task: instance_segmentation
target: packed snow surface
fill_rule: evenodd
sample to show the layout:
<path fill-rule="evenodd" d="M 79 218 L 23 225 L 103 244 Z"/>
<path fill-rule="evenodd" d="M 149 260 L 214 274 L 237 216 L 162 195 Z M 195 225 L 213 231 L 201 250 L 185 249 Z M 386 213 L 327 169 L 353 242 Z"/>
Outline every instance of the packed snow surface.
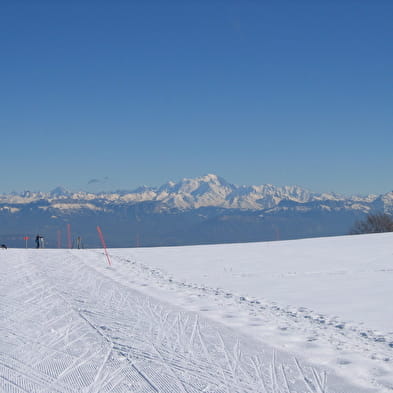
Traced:
<path fill-rule="evenodd" d="M 387 234 L 347 236 L 289 241 L 201 246 L 134 249 L 127 251 L 128 255 L 150 267 L 158 268 L 162 271 L 174 275 L 178 281 L 193 282 L 211 287 L 221 287 L 245 295 L 276 301 L 282 305 L 303 306 L 330 315 L 336 315 L 345 320 L 365 324 L 370 328 L 393 332 L 393 312 L 385 312 L 381 307 L 389 299 L 393 299 L 393 234 Z M 127 255 L 124 251 L 114 251 L 115 255 Z"/>
<path fill-rule="evenodd" d="M 382 234 L 279 242 L 143 249 L 109 249 L 112 266 L 108 265 L 102 250 L 5 250 L 0 253 L 0 392 L 91 392 L 114 392 L 331 393 L 393 392 L 393 344 L 391 300 L 393 296 L 393 234 Z"/>

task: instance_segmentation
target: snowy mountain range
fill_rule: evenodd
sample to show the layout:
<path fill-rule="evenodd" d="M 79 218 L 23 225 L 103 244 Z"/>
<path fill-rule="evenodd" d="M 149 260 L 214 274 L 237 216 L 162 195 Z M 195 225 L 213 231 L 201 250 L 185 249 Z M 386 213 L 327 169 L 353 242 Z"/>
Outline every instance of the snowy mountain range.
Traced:
<path fill-rule="evenodd" d="M 384 209 L 390 211 L 393 207 L 393 192 L 382 195 L 356 196 L 348 197 L 332 193 L 314 193 L 304 188 L 297 186 L 287 186 L 279 187 L 269 184 L 257 186 L 237 186 L 214 174 L 209 174 L 204 176 L 192 179 L 185 178 L 178 182 L 169 182 L 159 187 L 148 187 L 144 186 L 132 191 L 122 191 L 101 193 L 71 192 L 61 187 L 57 187 L 49 193 L 25 191 L 19 194 L 0 195 L 1 210 L 8 209 L 13 212 L 17 211 L 19 205 L 41 203 L 40 209 L 53 209 L 61 211 L 80 209 L 103 210 L 110 205 L 136 204 L 142 202 L 155 202 L 159 210 L 170 209 L 186 210 L 207 207 L 216 207 L 228 209 L 261 210 L 276 208 L 284 201 L 288 201 L 301 204 L 313 202 L 319 204 L 327 209 L 332 202 L 340 203 L 345 208 L 368 212 L 373 204 L 383 205 Z"/>
<path fill-rule="evenodd" d="M 22 193 L 0 194 L 0 219 L 3 224 L 0 228 L 0 235 L 3 239 L 18 238 L 24 233 L 44 232 L 55 238 L 54 233 L 69 223 L 92 244 L 96 244 L 95 225 L 107 226 L 111 238 L 116 246 L 129 246 L 135 243 L 146 245 L 161 245 L 270 240 L 345 234 L 354 222 L 370 212 L 382 212 L 393 213 L 393 192 L 381 195 L 355 196 L 345 196 L 332 193 L 315 193 L 298 186 L 287 186 L 279 187 L 268 184 L 256 186 L 237 186 L 214 174 L 209 174 L 195 179 L 183 179 L 178 182 L 169 182 L 159 187 L 141 187 L 132 191 L 104 192 L 100 193 L 70 192 L 60 186 L 48 193 L 26 191 Z"/>

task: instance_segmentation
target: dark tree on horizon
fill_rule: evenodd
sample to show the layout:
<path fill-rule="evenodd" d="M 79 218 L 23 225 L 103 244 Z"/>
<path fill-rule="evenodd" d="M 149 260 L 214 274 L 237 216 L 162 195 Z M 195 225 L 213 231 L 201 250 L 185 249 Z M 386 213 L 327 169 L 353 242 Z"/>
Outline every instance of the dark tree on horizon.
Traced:
<path fill-rule="evenodd" d="M 364 220 L 358 221 L 355 223 L 350 232 L 350 234 L 361 234 L 374 233 L 393 232 L 393 218 L 389 215 L 385 213 L 376 213 L 374 214 L 368 214 Z"/>

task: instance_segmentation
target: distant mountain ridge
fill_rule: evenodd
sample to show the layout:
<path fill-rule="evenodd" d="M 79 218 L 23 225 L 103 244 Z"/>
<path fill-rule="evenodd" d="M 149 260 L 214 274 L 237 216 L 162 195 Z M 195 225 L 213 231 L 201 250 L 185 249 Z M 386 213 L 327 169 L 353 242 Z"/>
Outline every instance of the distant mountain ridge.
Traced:
<path fill-rule="evenodd" d="M 41 201 L 47 201 L 50 207 L 61 209 L 68 209 L 77 206 L 98 209 L 102 208 L 107 204 L 131 204 L 143 202 L 156 202 L 158 209 L 177 209 L 182 210 L 195 209 L 203 207 L 217 207 L 230 209 L 261 210 L 277 207 L 282 201 L 291 201 L 299 203 L 316 202 L 328 202 L 336 201 L 345 202 L 346 207 L 368 211 L 370 204 L 380 199 L 389 211 L 393 204 L 393 192 L 382 195 L 356 196 L 348 197 L 332 193 L 315 193 L 298 186 L 287 186 L 279 187 L 269 184 L 257 186 L 237 186 L 214 174 L 210 174 L 196 178 L 185 178 L 178 182 L 170 182 L 158 187 L 141 187 L 132 191 L 105 192 L 99 193 L 77 192 L 71 192 L 62 187 L 58 187 L 48 193 L 26 191 L 20 194 L 0 195 L 0 203 L 16 205 Z"/>
<path fill-rule="evenodd" d="M 73 232 L 83 237 L 87 246 L 99 246 L 95 229 L 98 224 L 106 231 L 109 245 L 117 247 L 171 245 L 275 240 L 347 234 L 352 224 L 370 212 L 380 212 L 393 213 L 393 192 L 380 195 L 356 196 L 345 196 L 332 193 L 315 193 L 298 186 L 287 186 L 279 187 L 268 184 L 257 186 L 237 186 L 214 174 L 210 174 L 195 178 L 185 178 L 178 182 L 170 182 L 158 187 L 140 187 L 136 190 L 98 193 L 74 192 L 58 187 L 50 192 L 25 192 L 0 195 L 0 238 L 2 242 L 20 244 L 20 239 L 27 234 L 32 237 L 37 233 L 45 234 L 48 246 L 65 245 L 65 225 L 72 224 Z"/>

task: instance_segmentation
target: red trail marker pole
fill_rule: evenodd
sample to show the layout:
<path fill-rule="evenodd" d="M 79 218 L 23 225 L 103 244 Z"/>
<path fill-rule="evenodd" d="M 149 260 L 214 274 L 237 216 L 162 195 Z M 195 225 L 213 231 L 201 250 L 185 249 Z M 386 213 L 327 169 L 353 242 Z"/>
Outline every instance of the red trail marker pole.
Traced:
<path fill-rule="evenodd" d="M 67 224 L 67 234 L 68 244 L 68 248 L 71 249 L 72 247 L 71 229 L 71 224 Z"/>
<path fill-rule="evenodd" d="M 107 258 L 109 266 L 112 266 L 111 262 L 107 249 L 103 234 L 100 227 L 98 225 L 97 227 L 97 231 L 99 236 L 105 252 L 105 254 Z"/>

